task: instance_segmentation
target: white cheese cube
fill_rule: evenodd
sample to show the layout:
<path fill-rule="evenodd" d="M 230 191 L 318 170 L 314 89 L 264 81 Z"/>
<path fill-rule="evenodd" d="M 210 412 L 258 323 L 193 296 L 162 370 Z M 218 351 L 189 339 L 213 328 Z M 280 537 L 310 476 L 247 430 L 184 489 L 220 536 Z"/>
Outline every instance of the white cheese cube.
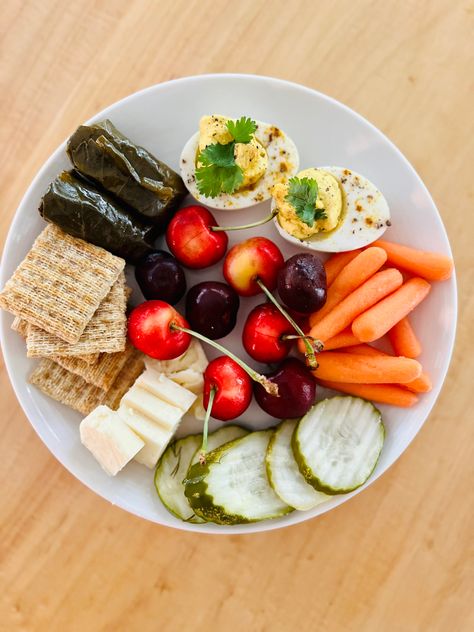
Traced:
<path fill-rule="evenodd" d="M 117 413 L 106 406 L 101 405 L 80 422 L 80 437 L 83 444 L 93 455 L 107 474 L 114 476 L 145 446 L 144 442 L 125 424 Z"/>
<path fill-rule="evenodd" d="M 142 464 L 151 469 L 155 467 L 158 460 L 171 439 L 172 434 L 144 415 L 122 403 L 117 413 L 123 420 L 143 441 L 145 445 L 135 456 L 134 460 Z"/>
<path fill-rule="evenodd" d="M 162 373 L 161 374 L 152 369 L 148 369 L 135 381 L 135 386 L 141 387 L 165 402 L 181 409 L 183 414 L 189 410 L 196 398 L 195 394 L 171 380 Z"/>
<path fill-rule="evenodd" d="M 121 403 L 130 407 L 145 415 L 168 431 L 174 433 L 183 415 L 183 411 L 176 406 L 170 405 L 136 383 L 122 398 Z"/>

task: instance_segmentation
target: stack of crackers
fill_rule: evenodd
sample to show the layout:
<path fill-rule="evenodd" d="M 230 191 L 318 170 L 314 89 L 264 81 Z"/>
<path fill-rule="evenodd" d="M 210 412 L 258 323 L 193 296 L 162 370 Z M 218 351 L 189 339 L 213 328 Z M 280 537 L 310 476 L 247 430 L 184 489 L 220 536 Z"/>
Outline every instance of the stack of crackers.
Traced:
<path fill-rule="evenodd" d="M 124 273 L 125 261 L 101 248 L 72 237 L 50 223 L 39 235 L 26 257 L 16 270 L 0 294 L 0 307 L 16 315 L 12 328 L 25 338 L 28 358 L 41 358 L 29 381 L 50 397 L 86 415 L 100 404 L 105 404 L 116 410 L 121 398 L 144 369 L 143 356 L 131 346 L 126 337 L 126 309 L 129 290 L 126 285 Z"/>

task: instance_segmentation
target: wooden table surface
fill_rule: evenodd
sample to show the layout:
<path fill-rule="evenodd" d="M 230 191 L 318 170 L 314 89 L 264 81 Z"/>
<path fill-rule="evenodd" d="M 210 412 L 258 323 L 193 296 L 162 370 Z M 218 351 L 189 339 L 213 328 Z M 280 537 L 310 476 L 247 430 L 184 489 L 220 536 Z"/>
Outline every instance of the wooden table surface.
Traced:
<path fill-rule="evenodd" d="M 0 234 L 3 243 L 13 214 L 28 184 L 45 159 L 78 124 L 107 105 L 145 86 L 180 76 L 225 71 L 265 74 L 297 81 L 327 93 L 356 109 L 391 137 L 420 173 L 439 207 L 454 250 L 460 290 L 457 346 L 444 388 L 429 420 L 408 450 L 384 476 L 356 499 L 313 521 L 284 530 L 250 536 L 201 537 L 147 523 L 108 504 L 81 485 L 51 455 L 29 425 L 16 400 L 2 364 L 0 409 L 2 494 L 0 526 L 0 629 L 44 631 L 192 630 L 311 631 L 465 632 L 473 629 L 473 430 L 472 418 L 474 290 L 473 151 L 474 3 L 457 0 L 292 2 L 180 0 L 2 0 L 0 16 Z"/>

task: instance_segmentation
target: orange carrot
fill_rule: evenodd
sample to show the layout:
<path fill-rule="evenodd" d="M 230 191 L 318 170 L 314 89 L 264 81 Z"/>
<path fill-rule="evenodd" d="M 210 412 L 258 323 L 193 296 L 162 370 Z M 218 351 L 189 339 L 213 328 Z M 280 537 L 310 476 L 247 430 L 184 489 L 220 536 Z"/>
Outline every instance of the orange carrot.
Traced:
<path fill-rule="evenodd" d="M 356 317 L 352 325 L 352 330 L 355 336 L 363 342 L 371 342 L 381 337 L 389 331 L 394 325 L 409 314 L 428 294 L 431 288 L 430 284 L 422 278 L 412 278 L 401 286 L 400 288 L 363 313 Z"/>
<path fill-rule="evenodd" d="M 318 383 L 327 388 L 329 388 L 376 402 L 389 404 L 401 407 L 409 407 L 414 405 L 418 400 L 417 396 L 413 393 L 399 386 L 391 384 L 360 384 L 333 382 L 321 380 L 317 380 Z"/>
<path fill-rule="evenodd" d="M 420 393 L 429 392 L 432 388 L 432 384 L 428 375 L 424 372 L 422 372 L 419 377 L 411 382 L 401 385 L 405 388 L 415 393 Z M 342 352 L 359 355 L 374 356 L 388 356 L 390 355 L 367 344 L 361 344 L 348 347 L 340 350 Z"/>
<path fill-rule="evenodd" d="M 356 317 L 402 285 L 402 276 L 400 272 L 393 268 L 378 272 L 345 298 L 318 323 L 310 330 L 309 334 L 314 337 L 324 342 L 343 331 L 345 328 L 349 326 Z"/>
<path fill-rule="evenodd" d="M 358 383 L 398 383 L 405 384 L 411 382 L 421 375 L 422 369 L 421 365 L 415 360 L 408 358 L 376 355 L 372 356 L 359 355 L 334 351 L 319 353 L 317 357 L 319 367 L 312 373 L 319 379 L 335 382 Z"/>
<path fill-rule="evenodd" d="M 359 345 L 360 341 L 355 337 L 350 328 L 348 328 L 343 331 L 328 340 L 324 344 L 324 351 L 345 347 L 349 348 L 353 345 Z"/>
<path fill-rule="evenodd" d="M 422 353 L 421 345 L 407 317 L 403 318 L 389 330 L 388 334 L 391 344 L 396 355 L 401 355 L 412 358 L 416 358 Z"/>
<path fill-rule="evenodd" d="M 351 346 L 345 349 L 340 349 L 341 352 L 350 353 L 357 355 L 376 356 L 388 356 L 391 354 L 388 354 L 367 344 L 366 343 Z M 326 350 L 326 346 L 324 349 Z"/>
<path fill-rule="evenodd" d="M 348 295 L 378 271 L 387 260 L 386 252 L 382 248 L 370 247 L 360 253 L 341 270 L 328 289 L 326 302 L 322 308 L 310 316 L 309 321 L 311 328 L 318 322 Z"/>
<path fill-rule="evenodd" d="M 399 244 L 382 240 L 378 240 L 371 245 L 383 248 L 386 252 L 388 257 L 388 261 L 393 265 L 400 267 L 416 275 L 432 281 L 441 281 L 450 278 L 453 270 L 453 260 L 449 257 L 440 253 L 419 250 Z"/>
<path fill-rule="evenodd" d="M 420 376 L 411 382 L 402 385 L 409 390 L 416 393 L 421 393 L 428 392 L 432 390 L 432 383 L 430 377 L 426 373 L 422 372 Z"/>
<path fill-rule="evenodd" d="M 331 256 L 324 264 L 324 265 L 326 271 L 327 283 L 328 288 L 342 269 L 344 267 L 361 252 L 361 249 L 350 251 L 337 253 Z"/>

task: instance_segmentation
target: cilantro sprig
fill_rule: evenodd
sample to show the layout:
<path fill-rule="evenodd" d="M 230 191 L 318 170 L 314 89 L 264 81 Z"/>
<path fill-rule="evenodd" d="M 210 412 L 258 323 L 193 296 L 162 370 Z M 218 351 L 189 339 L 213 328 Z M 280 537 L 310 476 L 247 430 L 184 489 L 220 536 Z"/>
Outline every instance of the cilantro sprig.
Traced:
<path fill-rule="evenodd" d="M 236 121 L 227 121 L 226 126 L 233 140 L 226 144 L 211 144 L 199 153 L 198 160 L 200 164 L 195 173 L 197 186 L 200 193 L 208 197 L 217 197 L 221 192 L 230 194 L 239 188 L 243 180 L 243 172 L 240 166 L 236 164 L 234 155 L 235 143 L 241 143 L 246 144 L 250 142 L 257 128 L 255 121 L 247 117 L 242 117 Z"/>
<path fill-rule="evenodd" d="M 315 180 L 307 178 L 300 178 L 294 177 L 289 180 L 289 185 L 288 192 L 285 198 L 294 208 L 297 215 L 303 223 L 310 227 L 318 220 L 327 218 L 325 210 L 316 208 L 316 203 L 318 195 L 318 186 Z"/>
<path fill-rule="evenodd" d="M 228 130 L 230 134 L 233 138 L 235 142 L 240 143 L 249 143 L 251 139 L 257 128 L 256 122 L 248 117 L 242 117 L 236 121 L 229 120 L 226 124 Z"/>

